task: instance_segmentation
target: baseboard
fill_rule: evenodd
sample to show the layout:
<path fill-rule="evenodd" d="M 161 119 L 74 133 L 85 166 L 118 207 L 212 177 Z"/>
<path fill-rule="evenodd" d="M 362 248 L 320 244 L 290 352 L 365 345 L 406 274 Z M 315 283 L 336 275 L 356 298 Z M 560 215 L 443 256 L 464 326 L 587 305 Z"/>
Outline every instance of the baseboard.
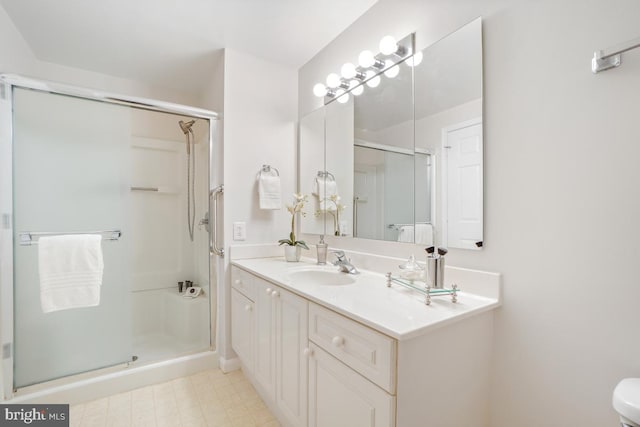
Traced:
<path fill-rule="evenodd" d="M 219 367 L 222 372 L 227 373 L 237 370 L 239 370 L 241 367 L 240 359 L 237 357 L 230 359 L 226 359 L 222 357 L 219 357 Z"/>

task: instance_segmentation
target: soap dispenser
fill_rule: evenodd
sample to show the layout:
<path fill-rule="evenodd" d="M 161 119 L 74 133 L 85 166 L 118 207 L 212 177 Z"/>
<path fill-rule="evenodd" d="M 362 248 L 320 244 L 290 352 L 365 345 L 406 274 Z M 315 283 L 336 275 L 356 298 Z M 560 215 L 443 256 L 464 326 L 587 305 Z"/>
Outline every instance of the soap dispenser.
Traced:
<path fill-rule="evenodd" d="M 320 265 L 325 265 L 326 263 L 328 244 L 324 242 L 324 236 L 320 236 L 320 240 L 316 246 L 317 250 L 317 264 Z"/>

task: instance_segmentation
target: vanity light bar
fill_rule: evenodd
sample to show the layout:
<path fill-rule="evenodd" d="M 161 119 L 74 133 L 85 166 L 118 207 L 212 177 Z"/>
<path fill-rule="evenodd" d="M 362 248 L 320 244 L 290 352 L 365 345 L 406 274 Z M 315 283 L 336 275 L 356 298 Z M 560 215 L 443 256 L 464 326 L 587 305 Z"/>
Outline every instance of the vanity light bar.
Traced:
<path fill-rule="evenodd" d="M 415 48 L 415 32 L 398 41 L 391 36 L 384 36 L 379 44 L 380 51 L 377 55 L 367 50 L 360 52 L 357 66 L 351 63 L 346 63 L 342 66 L 340 74 L 331 73 L 327 76 L 326 85 L 318 82 L 313 88 L 313 93 L 319 97 L 324 97 L 324 103 L 327 104 L 337 99 L 341 102 L 347 102 L 351 91 L 355 95 L 362 93 L 362 88 L 365 83 L 371 87 L 376 87 L 379 83 L 381 73 L 385 73 L 386 77 L 393 78 L 398 74 L 393 68 L 413 55 Z"/>

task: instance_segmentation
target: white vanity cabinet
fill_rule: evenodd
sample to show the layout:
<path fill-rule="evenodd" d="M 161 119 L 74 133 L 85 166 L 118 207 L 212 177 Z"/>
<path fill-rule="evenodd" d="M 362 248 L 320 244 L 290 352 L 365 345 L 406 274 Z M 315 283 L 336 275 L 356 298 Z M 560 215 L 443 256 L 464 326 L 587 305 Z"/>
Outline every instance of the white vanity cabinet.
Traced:
<path fill-rule="evenodd" d="M 274 278 L 272 283 L 235 266 L 232 273 L 233 347 L 239 355 L 248 377 L 283 425 L 287 427 L 416 427 L 489 426 L 488 417 L 493 313 L 489 310 L 465 316 L 459 315 L 477 304 L 496 304 L 489 299 L 474 299 L 466 295 L 457 305 L 441 300 L 428 307 L 416 304 L 414 298 L 408 301 L 412 322 L 426 310 L 434 319 L 455 311 L 459 314 L 457 321 L 406 336 L 395 337 L 385 333 L 388 327 L 383 318 L 379 328 L 349 317 L 349 311 L 336 312 L 322 304 L 323 299 L 307 298 L 304 289 L 298 294 L 284 288 L 289 286 L 285 280 Z M 338 301 L 335 291 L 327 290 L 327 306 Z M 344 300 L 356 308 L 371 301 Z M 385 288 L 368 285 L 367 292 L 385 292 Z M 259 271 L 260 262 L 244 261 Z"/>
<path fill-rule="evenodd" d="M 236 352 L 245 350 L 243 344 L 248 338 L 253 341 L 252 353 L 255 357 L 247 364 L 247 358 L 238 354 L 250 376 L 257 384 L 259 390 L 266 394 L 266 400 L 271 400 L 280 415 L 286 419 L 285 425 L 300 426 L 307 426 L 308 384 L 308 361 L 304 354 L 308 344 L 308 304 L 307 300 L 255 276 L 247 277 L 248 272 L 233 268 L 232 273 L 232 282 L 235 292 L 237 286 L 245 286 L 249 283 L 249 294 L 253 295 L 255 304 L 252 308 L 252 329 L 247 333 L 254 333 L 249 337 L 239 337 L 233 331 L 248 331 L 242 326 L 235 328 L 232 324 L 232 341 L 238 340 L 238 344 L 232 342 L 232 346 Z M 245 321 L 242 316 L 232 314 L 232 322 L 238 317 L 240 322 Z M 232 303 L 232 312 L 241 308 Z"/>
<path fill-rule="evenodd" d="M 309 334 L 310 346 L 307 352 L 309 359 L 309 427 L 330 427 L 339 425 L 352 426 L 395 426 L 396 340 L 314 303 L 309 303 Z"/>
<path fill-rule="evenodd" d="M 273 314 L 271 325 L 271 341 L 274 345 L 270 354 L 266 353 L 266 345 L 260 355 L 261 361 L 275 361 L 275 397 L 276 405 L 291 425 L 298 426 L 306 425 L 307 415 L 307 396 L 308 390 L 307 383 L 308 367 L 304 352 L 307 347 L 308 337 L 307 318 L 308 304 L 306 300 L 277 286 L 272 285 L 264 280 L 258 279 L 259 288 L 267 287 L 263 291 L 266 295 L 266 289 L 271 288 L 271 309 Z"/>
<path fill-rule="evenodd" d="M 308 352 L 309 358 L 309 427 L 332 427 L 339 426 L 362 427 L 391 427 L 395 425 L 395 396 L 390 395 L 380 388 L 351 369 L 334 357 L 311 342 Z"/>
<path fill-rule="evenodd" d="M 250 300 L 234 288 L 231 295 L 232 329 L 232 347 L 244 365 L 251 369 L 254 362 L 254 347 L 255 343 L 254 334 L 255 327 L 254 314 L 254 302 Z"/>

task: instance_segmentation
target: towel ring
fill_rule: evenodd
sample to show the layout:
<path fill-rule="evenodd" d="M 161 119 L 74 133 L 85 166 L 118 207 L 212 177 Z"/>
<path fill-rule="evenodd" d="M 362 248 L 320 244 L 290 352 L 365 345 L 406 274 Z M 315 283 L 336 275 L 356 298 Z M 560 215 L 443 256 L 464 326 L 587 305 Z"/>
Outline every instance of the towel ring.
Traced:
<path fill-rule="evenodd" d="M 277 176 L 279 176 L 279 172 L 276 168 L 269 165 L 262 165 L 262 167 L 259 173 L 259 175 L 263 173 L 268 173 L 274 171 L 275 171 Z"/>
<path fill-rule="evenodd" d="M 327 171 L 318 171 L 317 173 L 317 177 L 320 178 L 324 178 L 326 179 L 330 177 L 334 182 L 335 180 L 335 179 L 334 175 Z"/>

